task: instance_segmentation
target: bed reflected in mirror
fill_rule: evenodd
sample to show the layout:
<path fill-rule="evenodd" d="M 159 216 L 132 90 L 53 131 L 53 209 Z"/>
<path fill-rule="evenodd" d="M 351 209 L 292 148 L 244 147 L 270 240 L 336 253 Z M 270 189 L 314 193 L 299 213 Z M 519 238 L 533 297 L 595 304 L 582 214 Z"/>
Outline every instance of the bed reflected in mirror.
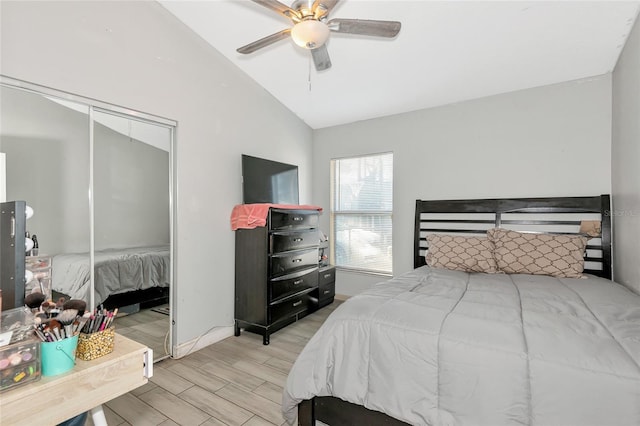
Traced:
<path fill-rule="evenodd" d="M 170 181 L 169 177 L 171 129 L 135 119 L 116 115 L 103 111 L 94 111 L 94 160 L 93 165 L 94 187 L 94 284 L 96 304 L 103 303 L 107 309 L 119 308 L 119 312 L 128 313 L 119 320 L 119 332 L 152 348 L 156 358 L 169 353 L 168 342 L 169 328 L 170 238 Z"/>
<path fill-rule="evenodd" d="M 52 290 L 51 299 L 83 299 L 90 308 L 119 310 L 115 321 L 116 331 L 153 349 L 156 361 L 171 355 L 172 347 L 170 302 L 172 269 L 171 158 L 174 124 L 154 121 L 143 114 L 130 115 L 115 107 L 44 89 L 42 93 L 3 83 L 0 94 L 1 106 L 0 151 L 6 155 L 6 200 L 23 200 L 35 210 L 28 222 L 27 231 L 38 238 L 38 252 L 27 253 L 26 266 L 49 262 L 48 276 L 42 277 Z M 43 285 L 26 285 L 28 291 L 42 291 Z"/>

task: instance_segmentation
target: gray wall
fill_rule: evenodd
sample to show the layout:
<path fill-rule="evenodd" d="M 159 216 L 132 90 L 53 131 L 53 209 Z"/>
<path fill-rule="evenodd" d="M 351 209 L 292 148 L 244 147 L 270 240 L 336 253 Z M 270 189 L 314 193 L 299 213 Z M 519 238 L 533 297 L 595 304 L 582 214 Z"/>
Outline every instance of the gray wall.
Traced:
<path fill-rule="evenodd" d="M 612 188 L 614 235 L 614 279 L 640 293 L 640 225 L 640 24 L 637 19 L 635 25 L 630 34 L 613 73 L 613 125 L 612 148 Z"/>
<path fill-rule="evenodd" d="M 59 105 L 39 95 L 2 87 L 0 91 L 0 152 L 6 152 L 7 200 L 23 200 L 34 209 L 34 215 L 27 223 L 27 230 L 37 235 L 41 254 L 76 253 L 88 252 L 90 245 L 90 226 L 88 193 L 89 183 L 89 126 L 88 115 Z"/>
<path fill-rule="evenodd" d="M 149 246 L 170 244 L 170 194 L 169 153 L 140 141 L 131 139 L 98 123 L 94 131 L 94 227 L 95 249 Z"/>
<path fill-rule="evenodd" d="M 241 153 L 298 165 L 300 169 L 300 203 L 311 203 L 311 129 L 253 81 L 155 2 L 130 1 L 114 2 L 4 2 L 0 4 L 1 21 L 0 70 L 2 74 L 172 119 L 178 122 L 177 139 L 177 293 L 176 298 L 177 344 L 190 342 L 220 326 L 232 326 L 234 291 L 234 235 L 230 228 L 230 213 L 235 204 L 241 203 Z"/>
<path fill-rule="evenodd" d="M 606 75 L 593 78 L 509 93 L 466 102 L 319 130 L 314 133 L 314 203 L 328 207 L 330 199 L 329 186 L 330 159 L 334 158 L 389 151 L 394 152 L 393 269 L 394 275 L 413 269 L 413 235 L 415 199 L 445 199 L 600 195 L 611 191 L 611 76 Z M 353 295 L 379 281 L 383 277 L 341 271 L 337 273 L 336 293 Z M 321 217 L 323 229 L 329 230 L 329 213 Z"/>

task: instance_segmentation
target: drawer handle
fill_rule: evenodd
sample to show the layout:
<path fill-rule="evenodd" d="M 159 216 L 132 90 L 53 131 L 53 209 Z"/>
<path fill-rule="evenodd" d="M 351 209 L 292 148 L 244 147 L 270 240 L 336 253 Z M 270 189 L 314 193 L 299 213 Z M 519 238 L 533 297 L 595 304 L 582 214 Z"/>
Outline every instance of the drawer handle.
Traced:
<path fill-rule="evenodd" d="M 329 272 L 328 274 L 324 274 L 324 278 L 328 278 L 332 276 L 331 275 Z"/>
<path fill-rule="evenodd" d="M 292 263 L 294 263 L 301 262 L 302 260 L 302 258 L 295 258 L 297 259 L 292 259 Z"/>
<path fill-rule="evenodd" d="M 297 285 L 303 283 L 304 281 L 304 279 L 300 279 L 295 281 L 294 280 L 293 285 Z"/>
<path fill-rule="evenodd" d="M 330 292 L 330 290 L 326 290 L 322 293 L 325 294 L 329 294 Z"/>
<path fill-rule="evenodd" d="M 303 238 L 293 238 L 293 242 L 299 242 L 303 241 Z"/>
<path fill-rule="evenodd" d="M 300 300 L 298 301 L 293 303 L 293 307 L 296 307 L 301 305 L 302 304 L 302 300 Z"/>
<path fill-rule="evenodd" d="M 293 217 L 293 221 L 303 221 L 304 219 L 304 217 Z"/>

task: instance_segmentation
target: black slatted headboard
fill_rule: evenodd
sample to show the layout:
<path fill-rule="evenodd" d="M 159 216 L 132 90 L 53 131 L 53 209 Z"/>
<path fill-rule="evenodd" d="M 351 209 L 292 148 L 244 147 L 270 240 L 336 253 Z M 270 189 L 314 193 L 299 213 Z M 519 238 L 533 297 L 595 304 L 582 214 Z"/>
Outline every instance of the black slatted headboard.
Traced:
<path fill-rule="evenodd" d="M 498 227 L 520 231 L 561 234 L 578 234 L 582 220 L 594 220 L 601 221 L 601 237 L 589 239 L 585 261 L 585 272 L 610 279 L 612 275 L 610 198 L 608 194 L 591 197 L 530 198 L 430 201 L 416 200 L 414 247 L 414 268 L 425 265 L 425 255 L 428 250 L 426 236 L 431 233 L 485 234 L 488 228 Z"/>

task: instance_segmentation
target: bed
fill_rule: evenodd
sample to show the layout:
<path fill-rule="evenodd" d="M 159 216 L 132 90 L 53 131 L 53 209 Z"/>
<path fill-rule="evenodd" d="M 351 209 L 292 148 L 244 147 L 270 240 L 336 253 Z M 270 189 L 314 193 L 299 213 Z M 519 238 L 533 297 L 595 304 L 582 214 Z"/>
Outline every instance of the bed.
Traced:
<path fill-rule="evenodd" d="M 117 305 L 122 306 L 140 302 L 140 295 L 144 295 L 143 299 L 159 292 L 163 294 L 168 290 L 170 279 L 170 254 L 168 245 L 161 245 L 96 251 L 94 255 L 94 273 L 95 277 L 94 290 L 94 302 L 96 306 L 104 303 L 110 300 L 119 299 Z M 52 289 L 71 298 L 84 300 L 90 303 L 90 265 L 88 252 L 80 254 L 60 254 L 53 257 L 52 264 Z"/>
<path fill-rule="evenodd" d="M 317 419 L 329 425 L 369 424 L 474 425 L 530 424 L 535 425 L 640 425 L 640 296 L 611 280 L 610 203 L 606 196 L 493 200 L 416 201 L 414 269 L 350 299 L 336 309 L 305 347 L 292 368 L 283 395 L 283 412 L 287 421 L 312 426 Z M 537 232 L 531 238 L 578 234 L 587 222 L 601 222 L 598 236 L 587 239 L 583 278 L 568 278 L 541 274 L 468 272 L 425 266 L 425 258 L 429 253 L 428 241 L 437 241 L 429 235 L 480 236 L 495 228 Z"/>

